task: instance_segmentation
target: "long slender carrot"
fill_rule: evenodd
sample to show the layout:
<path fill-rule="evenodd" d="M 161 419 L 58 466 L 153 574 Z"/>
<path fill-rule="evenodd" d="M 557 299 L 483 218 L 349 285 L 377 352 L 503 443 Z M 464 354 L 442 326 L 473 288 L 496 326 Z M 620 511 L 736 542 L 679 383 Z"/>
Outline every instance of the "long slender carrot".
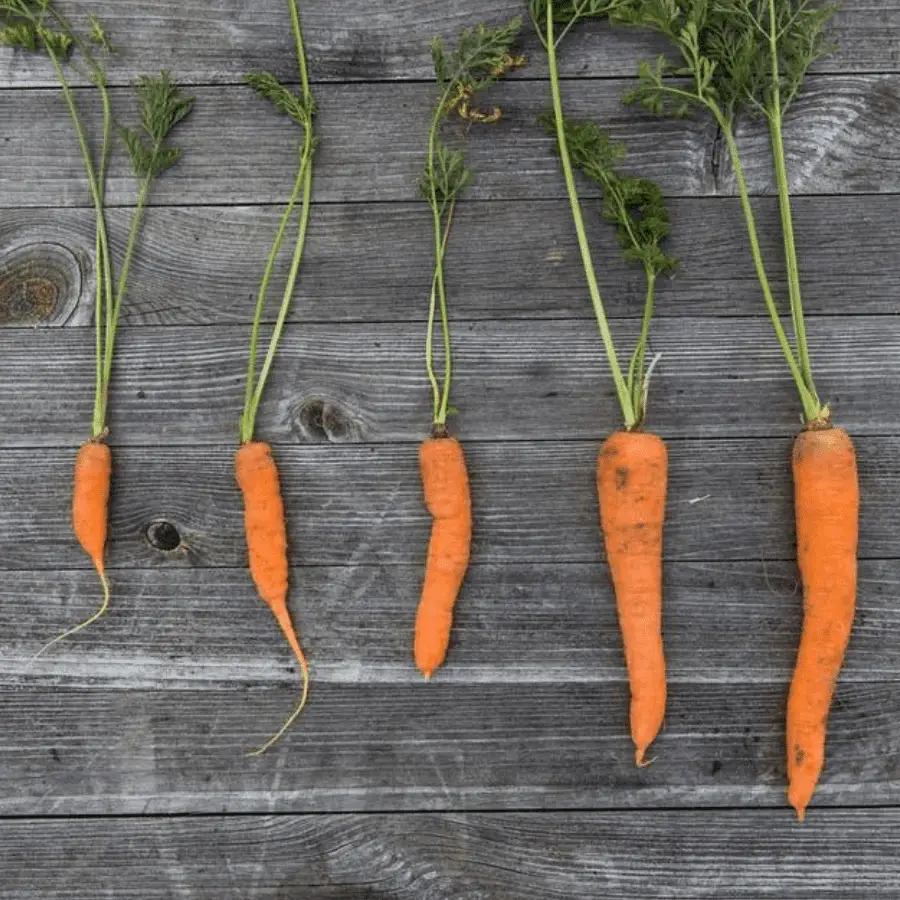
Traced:
<path fill-rule="evenodd" d="M 252 755 L 260 755 L 284 734 L 300 714 L 307 700 L 309 680 L 308 666 L 293 625 L 287 603 L 288 587 L 288 562 L 286 525 L 278 471 L 269 444 L 259 441 L 249 441 L 240 446 L 235 456 L 236 479 L 243 495 L 246 538 L 251 575 L 261 598 L 270 608 L 296 657 L 301 670 L 302 682 L 301 698 L 297 706 L 278 732 Z"/>
<path fill-rule="evenodd" d="M 597 476 L 601 524 L 609 567 L 613 583 L 631 693 L 631 735 L 636 748 L 636 765 L 645 766 L 645 753 L 662 726 L 666 705 L 666 676 L 661 617 L 663 528 L 667 486 L 667 451 L 664 442 L 654 434 L 639 432 L 616 432 L 604 442 L 598 455 Z"/>
<path fill-rule="evenodd" d="M 851 439 L 843 429 L 832 427 L 801 432 L 794 444 L 792 465 L 794 478 L 798 560 L 803 585 L 804 611 L 802 634 L 788 699 L 787 716 L 787 745 L 788 799 L 802 821 L 823 767 L 827 721 L 836 684 L 852 628 L 856 600 L 859 492 L 855 451 Z"/>
<path fill-rule="evenodd" d="M 467 469 L 463 449 L 456 439 L 445 436 L 435 436 L 422 443 L 419 452 L 420 468 L 425 503 L 433 519 L 423 586 L 416 617 L 414 651 L 416 665 L 427 679 L 444 662 L 449 644 L 454 607 L 468 568 L 472 528 L 471 502 Z"/>

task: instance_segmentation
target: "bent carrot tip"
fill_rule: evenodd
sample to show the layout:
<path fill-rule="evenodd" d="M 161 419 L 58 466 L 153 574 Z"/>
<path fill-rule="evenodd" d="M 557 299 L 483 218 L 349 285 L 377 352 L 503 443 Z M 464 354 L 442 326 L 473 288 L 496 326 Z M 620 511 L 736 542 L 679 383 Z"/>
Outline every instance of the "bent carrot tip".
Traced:
<path fill-rule="evenodd" d="M 645 768 L 650 766 L 655 761 L 656 757 L 654 757 L 647 759 L 645 755 L 647 748 L 637 748 L 635 756 L 635 765 L 639 768 Z"/>

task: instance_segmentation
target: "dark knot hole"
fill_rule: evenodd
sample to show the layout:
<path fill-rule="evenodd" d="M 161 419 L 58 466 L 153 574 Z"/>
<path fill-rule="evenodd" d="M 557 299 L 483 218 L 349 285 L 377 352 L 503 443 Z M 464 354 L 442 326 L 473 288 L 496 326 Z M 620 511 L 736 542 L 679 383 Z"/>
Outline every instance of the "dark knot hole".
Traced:
<path fill-rule="evenodd" d="M 163 552 L 170 552 L 176 550 L 181 544 L 181 536 L 177 528 L 170 522 L 164 520 L 152 522 L 147 528 L 146 535 L 148 541 L 152 547 Z"/>

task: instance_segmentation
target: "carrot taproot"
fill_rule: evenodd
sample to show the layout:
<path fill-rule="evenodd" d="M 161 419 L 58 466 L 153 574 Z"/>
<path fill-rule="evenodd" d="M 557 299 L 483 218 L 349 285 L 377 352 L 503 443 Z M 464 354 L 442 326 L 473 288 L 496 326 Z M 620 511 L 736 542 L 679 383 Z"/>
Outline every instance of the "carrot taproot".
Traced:
<path fill-rule="evenodd" d="M 665 714 L 667 690 L 662 634 L 662 549 L 667 483 L 667 450 L 663 441 L 652 433 L 619 431 L 613 434 L 602 444 L 597 460 L 597 480 L 601 525 L 609 568 L 613 583 L 631 693 L 630 723 L 638 767 L 646 764 L 645 754 L 661 728 Z"/>
<path fill-rule="evenodd" d="M 235 475 L 243 497 L 245 530 L 251 576 L 262 600 L 268 605 L 299 663 L 302 681 L 301 697 L 297 706 L 278 732 L 250 755 L 258 755 L 264 752 L 284 734 L 301 713 L 307 700 L 309 679 L 308 666 L 288 609 L 288 550 L 285 517 L 278 470 L 269 444 L 261 441 L 248 441 L 241 445 L 235 456 Z"/>
<path fill-rule="evenodd" d="M 788 785 L 788 799 L 802 822 L 823 768 L 827 722 L 837 680 L 851 632 L 856 599 L 859 496 L 856 458 L 852 440 L 842 428 L 831 427 L 801 431 L 794 443 L 792 463 L 794 481 L 798 561 L 803 588 L 804 612 L 800 643 L 788 699 L 786 736 Z"/>
<path fill-rule="evenodd" d="M 106 443 L 98 439 L 91 439 L 81 446 L 76 456 L 73 480 L 72 513 L 73 530 L 79 543 L 90 558 L 100 578 L 103 594 L 101 605 L 91 616 L 45 643 L 29 662 L 30 666 L 51 647 L 91 625 L 106 613 L 110 602 L 110 587 L 105 571 L 105 550 L 108 528 L 108 505 L 111 485 L 112 465 L 111 451 Z"/>
<path fill-rule="evenodd" d="M 414 654 L 416 665 L 427 680 L 444 663 L 449 643 L 454 607 L 469 564 L 472 526 L 471 502 L 467 469 L 462 445 L 453 437 L 438 436 L 427 439 L 421 444 L 419 452 L 420 468 L 425 504 L 433 519 L 423 584 L 415 625 Z"/>

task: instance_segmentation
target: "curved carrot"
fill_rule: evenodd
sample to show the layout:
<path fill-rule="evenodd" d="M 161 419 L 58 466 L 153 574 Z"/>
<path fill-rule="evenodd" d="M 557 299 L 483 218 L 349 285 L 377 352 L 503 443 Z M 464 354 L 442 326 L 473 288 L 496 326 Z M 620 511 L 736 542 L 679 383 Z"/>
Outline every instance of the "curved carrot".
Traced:
<path fill-rule="evenodd" d="M 420 469 L 426 506 L 433 519 L 424 580 L 415 626 L 414 654 L 416 664 L 427 680 L 444 661 L 449 643 L 454 606 L 466 574 L 470 553 L 472 522 L 469 482 L 463 449 L 456 439 L 448 437 L 434 437 L 424 441 L 419 450 Z"/>
<path fill-rule="evenodd" d="M 612 434 L 602 445 L 597 461 L 597 479 L 601 524 L 609 567 L 614 588 L 631 692 L 631 735 L 636 748 L 636 765 L 645 765 L 645 753 L 662 726 L 666 703 L 666 679 L 662 635 L 662 542 L 667 486 L 667 450 L 662 440 L 654 434 L 622 431 Z"/>
<path fill-rule="evenodd" d="M 798 559 L 804 593 L 804 612 L 802 633 L 788 700 L 786 743 L 787 747 L 788 799 L 802 821 L 823 767 L 827 718 L 852 627 L 856 598 L 859 492 L 855 451 L 850 437 L 840 428 L 802 431 L 794 443 L 792 464 L 794 477 Z"/>
<path fill-rule="evenodd" d="M 245 528 L 251 575 L 260 596 L 272 611 L 300 666 L 302 681 L 301 699 L 294 711 L 276 734 L 252 755 L 262 754 L 283 735 L 303 710 L 307 699 L 309 678 L 308 666 L 293 625 L 287 603 L 288 583 L 287 533 L 278 472 L 269 444 L 258 441 L 248 441 L 241 445 L 235 456 L 235 476 L 243 495 Z"/>

